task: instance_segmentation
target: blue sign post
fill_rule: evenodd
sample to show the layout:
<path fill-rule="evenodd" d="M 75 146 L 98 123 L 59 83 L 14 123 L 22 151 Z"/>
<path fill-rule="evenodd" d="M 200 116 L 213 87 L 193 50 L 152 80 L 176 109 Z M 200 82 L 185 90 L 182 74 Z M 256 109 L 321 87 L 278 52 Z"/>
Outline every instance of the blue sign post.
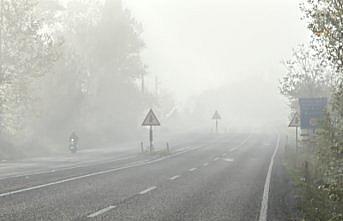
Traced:
<path fill-rule="evenodd" d="M 318 123 L 324 116 L 326 108 L 328 103 L 328 99 L 326 98 L 299 98 L 300 116 L 300 125 L 301 129 L 312 129 L 313 131 L 318 127 Z"/>

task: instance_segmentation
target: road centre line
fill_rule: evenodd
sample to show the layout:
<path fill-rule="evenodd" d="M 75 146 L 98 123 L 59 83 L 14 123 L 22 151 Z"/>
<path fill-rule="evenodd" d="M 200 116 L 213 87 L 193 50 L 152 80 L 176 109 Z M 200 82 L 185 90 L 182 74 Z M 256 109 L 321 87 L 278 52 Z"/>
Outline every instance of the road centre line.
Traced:
<path fill-rule="evenodd" d="M 93 218 L 100 215 L 105 213 L 111 210 L 116 208 L 116 206 L 112 206 L 112 205 L 110 206 L 105 208 L 98 211 L 87 216 L 87 218 Z"/>
<path fill-rule="evenodd" d="M 198 169 L 196 168 L 192 168 L 188 170 L 191 172 L 192 172 Z"/>
<path fill-rule="evenodd" d="M 179 175 L 175 175 L 177 176 L 170 177 L 169 180 L 175 180 L 179 178 L 181 176 Z"/>
<path fill-rule="evenodd" d="M 156 189 L 158 188 L 155 186 L 151 186 L 153 187 L 150 187 L 138 193 L 141 195 L 143 195 Z"/>
<path fill-rule="evenodd" d="M 274 160 L 280 145 L 280 135 L 278 135 L 278 139 L 277 142 L 276 147 L 272 156 L 271 159 L 267 174 L 265 183 L 264 187 L 263 196 L 261 204 L 261 208 L 259 217 L 259 221 L 267 221 L 268 202 L 269 197 L 270 185 L 271 176 Z"/>
<path fill-rule="evenodd" d="M 230 152 L 234 152 L 235 151 L 240 147 L 246 143 L 249 139 L 251 135 L 249 135 L 244 141 L 235 147 L 229 150 Z"/>

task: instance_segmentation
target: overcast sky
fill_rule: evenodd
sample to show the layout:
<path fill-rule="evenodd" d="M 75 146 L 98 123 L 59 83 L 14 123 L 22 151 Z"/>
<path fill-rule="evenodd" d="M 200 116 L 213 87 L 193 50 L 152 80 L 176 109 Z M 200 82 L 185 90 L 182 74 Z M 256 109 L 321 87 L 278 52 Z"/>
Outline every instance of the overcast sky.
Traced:
<path fill-rule="evenodd" d="M 190 97 L 198 94 L 207 89 L 214 88 L 256 75 L 269 79 L 277 84 L 279 78 L 285 73 L 280 61 L 291 56 L 291 49 L 299 44 L 307 41 L 308 35 L 304 22 L 300 20 L 299 0 L 161 0 L 124 0 L 125 5 L 132 11 L 134 17 L 144 25 L 144 33 L 143 37 L 147 46 L 143 54 L 145 61 L 149 65 L 149 70 L 152 75 L 158 75 L 163 88 L 166 88 L 173 93 L 179 102 L 185 101 Z"/>

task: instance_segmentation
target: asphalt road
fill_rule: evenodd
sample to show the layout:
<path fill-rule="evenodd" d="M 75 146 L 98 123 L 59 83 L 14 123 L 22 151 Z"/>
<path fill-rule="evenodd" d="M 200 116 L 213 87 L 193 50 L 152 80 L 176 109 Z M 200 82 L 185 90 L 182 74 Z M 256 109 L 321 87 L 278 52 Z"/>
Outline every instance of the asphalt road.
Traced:
<path fill-rule="evenodd" d="M 203 136 L 198 138 L 191 142 L 184 142 L 180 140 L 178 145 L 173 147 L 170 155 L 156 155 L 152 156 L 130 152 L 111 157 L 108 151 L 91 159 L 92 154 L 88 153 L 86 163 L 81 160 L 73 161 L 69 159 L 69 164 L 65 163 L 61 166 L 63 160 L 32 164 L 36 166 L 9 167 L 1 170 L 0 179 L 0 220 L 133 220 L 195 220 L 199 221 L 226 220 L 266 221 L 275 220 L 268 209 L 268 198 L 273 194 L 270 190 L 270 182 L 273 178 L 271 160 L 275 158 L 277 146 L 281 149 L 280 138 L 277 134 L 264 135 L 260 134 L 229 134 L 231 135 Z"/>

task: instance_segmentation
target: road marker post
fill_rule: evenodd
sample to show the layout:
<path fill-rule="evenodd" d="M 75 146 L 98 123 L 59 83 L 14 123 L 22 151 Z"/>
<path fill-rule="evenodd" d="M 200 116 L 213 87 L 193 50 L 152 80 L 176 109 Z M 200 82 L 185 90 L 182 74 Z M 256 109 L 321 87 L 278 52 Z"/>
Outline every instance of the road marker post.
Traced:
<path fill-rule="evenodd" d="M 150 110 L 146 116 L 142 124 L 142 126 L 149 126 L 149 141 L 150 143 L 149 147 L 150 153 L 152 153 L 154 149 L 153 142 L 153 126 L 160 126 L 160 123 L 158 119 L 152 109 L 150 109 Z"/>
<path fill-rule="evenodd" d="M 167 153 L 170 153 L 170 149 L 168 141 L 166 144 Z"/>
<path fill-rule="evenodd" d="M 144 153 L 144 145 L 142 141 L 140 144 L 141 149 L 141 153 Z"/>

